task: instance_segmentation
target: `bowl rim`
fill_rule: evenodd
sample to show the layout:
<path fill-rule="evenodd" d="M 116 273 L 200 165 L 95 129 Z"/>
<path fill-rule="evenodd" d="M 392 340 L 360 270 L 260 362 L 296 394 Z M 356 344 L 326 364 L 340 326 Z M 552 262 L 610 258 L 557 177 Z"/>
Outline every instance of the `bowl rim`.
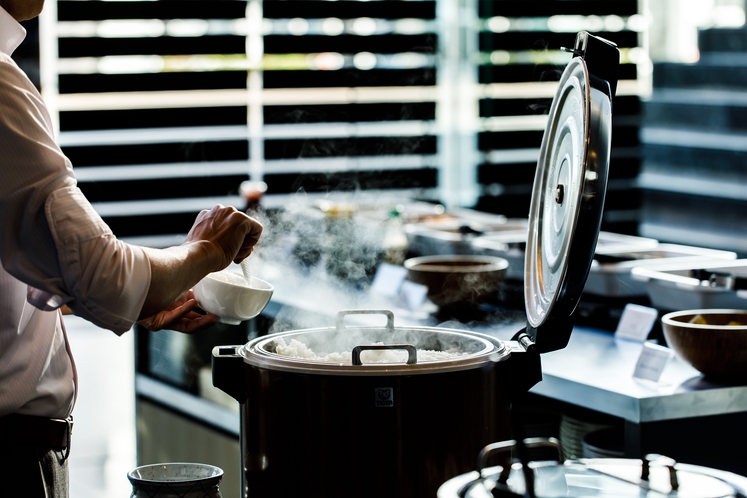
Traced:
<path fill-rule="evenodd" d="M 454 273 L 491 272 L 506 270 L 509 265 L 508 260 L 497 256 L 479 255 L 431 255 L 411 258 L 404 261 L 404 267 L 410 271 L 441 273 L 445 272 Z M 455 261 L 462 261 L 468 263 L 473 262 L 473 265 L 466 264 L 461 266 L 451 266 L 447 263 Z M 425 268 L 420 268 L 419 265 L 429 265 Z M 448 264 L 438 265 L 440 261 Z"/>
<path fill-rule="evenodd" d="M 206 275 L 205 278 L 209 278 L 211 281 L 218 282 L 225 284 L 231 287 L 235 287 L 240 289 L 253 290 L 265 292 L 270 292 L 274 291 L 274 286 L 268 282 L 256 277 L 252 276 L 252 281 L 256 281 L 261 283 L 262 287 L 250 287 L 236 284 L 232 282 L 225 280 L 220 279 L 213 276 L 217 273 L 225 273 L 227 270 L 221 270 L 217 272 L 212 272 Z M 241 276 L 243 279 L 243 275 L 229 270 L 229 272 Z"/>
<path fill-rule="evenodd" d="M 698 324 L 679 321 L 674 319 L 682 316 L 703 314 L 701 315 L 716 314 L 734 314 L 747 315 L 747 310 L 743 309 L 710 308 L 704 309 L 693 309 L 670 312 L 661 317 L 662 324 L 673 326 L 678 326 L 692 329 L 711 330 L 747 330 L 747 323 L 739 325 Z"/>
<path fill-rule="evenodd" d="M 170 483 L 175 484 L 188 481 L 192 482 L 207 481 L 223 477 L 224 473 L 223 469 L 217 466 L 209 464 L 192 462 L 161 462 L 163 463 L 148 464 L 139 466 L 131 470 L 127 474 L 128 478 L 132 481 L 140 483 L 157 484 Z M 185 465 L 212 470 L 212 475 L 202 477 L 198 477 L 180 480 L 168 480 L 148 479 L 135 475 L 136 472 L 145 469 L 167 466 L 173 466 L 175 465 Z"/>

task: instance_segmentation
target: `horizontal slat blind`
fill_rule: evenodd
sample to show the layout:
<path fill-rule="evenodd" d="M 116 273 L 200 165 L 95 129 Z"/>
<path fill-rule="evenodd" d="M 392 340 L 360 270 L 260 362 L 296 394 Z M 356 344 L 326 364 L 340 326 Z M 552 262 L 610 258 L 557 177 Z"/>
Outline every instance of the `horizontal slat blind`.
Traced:
<path fill-rule="evenodd" d="M 635 0 L 598 1 L 442 0 L 339 1 L 309 0 L 185 0 L 133 1 L 59 0 L 44 12 L 48 29 L 43 29 L 42 89 L 58 122 L 60 143 L 73 162 L 81 187 L 118 236 L 155 246 L 172 243 L 189 228 L 196 212 L 217 202 L 243 207 L 238 187 L 247 178 L 267 182 L 266 204 L 280 206 L 300 191 L 321 197 L 332 191 L 395 191 L 401 195 L 526 217 L 539 144 L 556 81 L 569 56 L 558 47 L 572 44 L 577 31 L 585 29 L 616 42 L 622 51 L 621 82 L 615 101 L 612 176 L 606 222 L 626 229 L 635 216 L 638 202 L 630 188 L 638 170 L 638 94 L 636 62 L 646 57 L 639 48 L 641 21 Z"/>
<path fill-rule="evenodd" d="M 435 92 L 438 40 L 435 30 L 435 1 L 338 2 L 265 0 L 262 5 L 265 28 L 263 43 L 265 57 L 286 61 L 281 67 L 264 67 L 262 74 L 263 90 L 284 90 L 295 102 L 265 103 L 261 117 L 263 124 L 264 159 L 261 169 L 270 194 L 293 194 L 299 191 L 322 194 L 332 191 L 391 189 L 428 194 L 438 183 L 437 164 L 438 143 L 434 123 L 436 112 Z M 332 90 L 326 93 L 314 93 L 316 89 Z"/>
<path fill-rule="evenodd" d="M 58 117 L 61 146 L 74 164 L 81 188 L 118 236 L 154 245 L 168 244 L 188 229 L 195 214 L 215 202 L 243 206 L 237 188 L 246 179 L 263 180 L 268 184 L 267 202 L 280 203 L 299 190 L 322 195 L 331 190 L 399 189 L 406 196 L 433 197 L 438 181 L 438 132 L 436 122 L 438 40 L 435 1 L 340 2 L 256 0 L 82 1 L 59 0 L 55 5 L 55 57 L 45 70 L 54 73 L 56 86 L 43 89 Z"/>
<path fill-rule="evenodd" d="M 241 1 L 212 1 L 192 0 L 112 2 L 59 0 L 56 4 L 56 59 L 42 70 L 55 72 L 57 88 L 43 87 L 47 99 L 58 111 L 60 145 L 72 161 L 82 190 L 118 236 L 151 245 L 169 245 L 188 230 L 197 212 L 218 202 L 239 206 L 238 185 L 248 178 L 249 136 L 247 124 L 246 3 Z"/>
<path fill-rule="evenodd" d="M 571 55 L 559 51 L 561 46 L 572 47 L 577 31 L 586 30 L 616 43 L 621 52 L 620 83 L 613 105 L 613 146 L 608 194 L 605 213 L 604 229 L 635 233 L 640 197 L 633 188 L 640 166 L 638 136 L 638 116 L 640 111 L 637 63 L 645 63 L 647 59 L 641 47 L 641 32 L 645 26 L 636 1 L 594 1 L 582 0 L 529 2 L 509 0 L 496 0 L 479 2 L 481 29 L 479 37 L 480 56 L 479 81 L 484 90 L 479 105 L 481 128 L 478 138 L 478 146 L 483 159 L 478 169 L 478 180 L 482 187 L 478 208 L 521 218 L 528 214 L 533 179 L 547 115 L 558 79 Z"/>

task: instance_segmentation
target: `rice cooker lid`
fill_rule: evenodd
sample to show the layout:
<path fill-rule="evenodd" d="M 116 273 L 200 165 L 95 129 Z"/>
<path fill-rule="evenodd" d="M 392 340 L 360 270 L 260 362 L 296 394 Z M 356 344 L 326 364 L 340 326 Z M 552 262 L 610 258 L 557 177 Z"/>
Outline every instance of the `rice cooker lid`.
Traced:
<path fill-rule="evenodd" d="M 666 497 L 697 498 L 744 497 L 742 486 L 747 479 L 729 473 L 698 466 L 679 464 L 666 457 L 658 455 L 649 455 L 642 460 L 609 458 L 599 459 L 584 459 L 562 463 L 552 462 L 535 462 L 530 465 L 534 479 L 532 493 L 528 495 L 521 464 L 514 464 L 505 475 L 501 467 L 494 467 L 455 478 L 453 483 L 446 483 L 439 492 L 439 498 L 458 497 L 462 498 L 493 497 L 515 497 L 534 496 L 538 498 L 556 498 L 568 496 L 623 497 L 633 497 L 662 498 Z M 647 472 L 644 479 L 642 473 L 645 465 Z M 727 482 L 728 479 L 743 482 Z"/>
<path fill-rule="evenodd" d="M 585 32 L 577 34 L 574 49 L 565 49 L 575 54 L 563 72 L 552 104 L 539 155 L 530 208 L 525 266 L 525 301 L 528 323 L 527 332 L 540 353 L 566 347 L 572 328 L 571 317 L 576 308 L 589 272 L 600 228 L 607 183 L 611 138 L 611 101 L 616 89 L 620 53 L 614 44 Z"/>

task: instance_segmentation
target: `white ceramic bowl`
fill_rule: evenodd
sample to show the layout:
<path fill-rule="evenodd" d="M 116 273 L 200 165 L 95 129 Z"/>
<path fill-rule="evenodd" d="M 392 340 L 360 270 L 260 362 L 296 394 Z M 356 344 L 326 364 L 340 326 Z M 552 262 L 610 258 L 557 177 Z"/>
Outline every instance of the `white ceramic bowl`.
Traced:
<path fill-rule="evenodd" d="M 251 286 L 247 286 L 243 276 L 232 271 L 225 270 L 209 274 L 194 286 L 194 294 L 199 306 L 207 312 L 217 315 L 219 320 L 224 323 L 235 325 L 259 315 L 269 302 L 274 290 L 272 285 L 255 277 L 251 277 Z"/>

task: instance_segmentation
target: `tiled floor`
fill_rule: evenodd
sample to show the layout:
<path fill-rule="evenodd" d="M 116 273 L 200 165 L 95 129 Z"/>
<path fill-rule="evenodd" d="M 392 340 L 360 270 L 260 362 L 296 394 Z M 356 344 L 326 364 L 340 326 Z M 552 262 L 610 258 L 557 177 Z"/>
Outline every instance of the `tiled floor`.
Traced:
<path fill-rule="evenodd" d="M 129 497 L 132 489 L 126 476 L 127 472 L 136 466 L 135 426 L 134 361 L 134 335 L 129 332 L 120 337 L 109 331 L 100 329 L 81 319 L 73 316 L 65 316 L 65 322 L 79 374 L 79 394 L 73 414 L 75 423 L 70 459 L 70 498 L 124 498 Z"/>

